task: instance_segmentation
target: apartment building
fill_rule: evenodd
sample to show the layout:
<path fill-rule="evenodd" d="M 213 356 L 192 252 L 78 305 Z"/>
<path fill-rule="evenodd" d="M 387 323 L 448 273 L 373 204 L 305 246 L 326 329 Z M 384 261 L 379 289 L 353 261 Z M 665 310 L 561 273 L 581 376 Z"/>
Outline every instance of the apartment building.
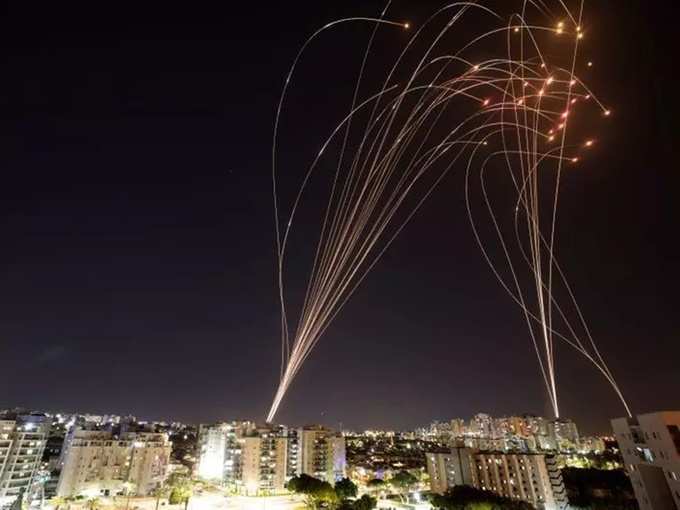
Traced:
<path fill-rule="evenodd" d="M 62 468 L 57 486 L 57 495 L 62 497 L 83 496 L 108 496 L 131 493 L 141 496 L 148 495 L 165 480 L 170 459 L 171 445 L 166 434 L 141 431 L 130 431 L 117 435 L 109 430 L 92 430 L 76 429 L 70 434 L 68 447 L 65 451 Z"/>
<path fill-rule="evenodd" d="M 37 481 L 36 477 L 49 432 L 51 422 L 43 415 L 19 415 L 8 413 L 0 417 L 0 507 L 11 504 L 20 494 L 24 494 L 24 500 L 30 499 Z"/>
<path fill-rule="evenodd" d="M 666 411 L 639 415 L 632 418 L 620 418 L 612 420 L 612 426 L 639 505 L 641 510 L 680 510 L 680 411 Z"/>
<path fill-rule="evenodd" d="M 541 510 L 561 510 L 567 507 L 566 494 L 559 470 L 553 457 L 540 454 L 505 453 L 485 452 L 469 448 L 453 448 L 449 451 L 442 453 L 429 453 L 426 457 L 432 492 L 443 493 L 456 485 L 466 485 L 493 492 L 504 497 L 528 502 Z"/>

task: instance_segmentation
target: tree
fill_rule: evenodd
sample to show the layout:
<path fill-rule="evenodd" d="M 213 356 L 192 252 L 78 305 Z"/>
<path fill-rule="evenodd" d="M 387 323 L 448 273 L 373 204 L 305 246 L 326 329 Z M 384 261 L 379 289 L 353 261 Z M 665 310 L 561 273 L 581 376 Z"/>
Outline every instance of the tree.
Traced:
<path fill-rule="evenodd" d="M 358 499 L 353 501 L 348 499 L 342 500 L 339 505 L 335 510 L 373 510 L 376 506 L 376 499 L 368 495 L 364 495 Z"/>
<path fill-rule="evenodd" d="M 335 491 L 339 499 L 343 500 L 356 497 L 358 493 L 358 489 L 356 485 L 348 478 L 343 478 L 335 483 Z"/>
<path fill-rule="evenodd" d="M 386 482 L 382 479 L 376 478 L 372 478 L 374 479 L 369 480 L 367 484 L 369 488 L 375 489 L 376 488 L 383 488 L 386 484 Z"/>
<path fill-rule="evenodd" d="M 91 498 L 86 501 L 85 506 L 87 510 L 97 510 L 101 508 L 102 504 L 100 499 L 96 497 L 92 498 Z"/>
<path fill-rule="evenodd" d="M 323 505 L 331 507 L 337 506 L 339 499 L 335 489 L 329 483 L 302 473 L 300 476 L 293 477 L 286 485 L 286 488 L 291 491 L 305 496 L 307 506 L 314 509 L 318 509 Z"/>
<path fill-rule="evenodd" d="M 384 480 L 378 478 L 374 478 L 367 482 L 367 486 L 368 490 L 374 494 L 374 495 L 380 493 L 380 491 L 384 490 L 387 484 Z"/>
<path fill-rule="evenodd" d="M 168 498 L 171 490 L 168 486 L 160 485 L 153 490 L 152 495 L 156 497 L 155 510 L 158 510 L 160 504 L 160 500 L 164 498 Z"/>
<path fill-rule="evenodd" d="M 411 487 L 417 483 L 418 479 L 413 475 L 407 471 L 398 471 L 389 481 L 390 485 L 392 485 L 397 492 L 401 493 L 409 491 Z M 401 495 L 403 501 L 405 499 L 402 493 Z"/>
<path fill-rule="evenodd" d="M 478 489 L 469 486 L 461 485 L 448 490 L 444 495 L 435 494 L 430 497 L 430 501 L 433 507 L 442 510 L 533 510 L 533 506 L 526 502 L 503 497 L 491 492 Z"/>
<path fill-rule="evenodd" d="M 353 510 L 373 510 L 376 506 L 377 502 L 376 499 L 368 495 L 364 495 L 353 503 Z"/>
<path fill-rule="evenodd" d="M 170 505 L 184 503 L 186 510 L 189 500 L 193 493 L 193 485 L 191 479 L 185 475 L 180 473 L 174 473 L 168 478 L 167 485 L 169 492 L 168 500 Z"/>
<path fill-rule="evenodd" d="M 390 479 L 389 483 L 398 489 L 407 490 L 412 486 L 418 482 L 417 477 L 407 471 L 399 471 Z"/>
<path fill-rule="evenodd" d="M 61 506 L 65 505 L 67 503 L 67 499 L 64 497 L 58 496 L 56 496 L 50 499 L 50 501 L 51 505 L 54 506 L 54 510 L 59 510 Z"/>

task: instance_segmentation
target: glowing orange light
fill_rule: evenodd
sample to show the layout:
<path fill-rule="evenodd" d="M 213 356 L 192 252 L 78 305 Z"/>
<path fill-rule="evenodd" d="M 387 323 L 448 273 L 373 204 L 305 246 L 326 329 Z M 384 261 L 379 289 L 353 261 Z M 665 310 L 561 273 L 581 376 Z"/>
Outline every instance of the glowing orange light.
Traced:
<path fill-rule="evenodd" d="M 604 113 L 605 116 L 609 116 L 611 113 L 611 111 L 609 110 L 605 110 Z"/>
<path fill-rule="evenodd" d="M 589 61 L 587 64 L 588 67 L 592 67 L 593 65 L 592 61 Z"/>
<path fill-rule="evenodd" d="M 548 137 L 549 142 L 550 141 L 553 141 L 555 137 L 553 136 L 555 135 L 552 135 Z"/>
<path fill-rule="evenodd" d="M 526 87 L 530 84 L 529 83 L 525 81 L 523 84 L 524 87 Z"/>
<path fill-rule="evenodd" d="M 490 103 L 490 98 L 489 100 L 488 98 L 484 100 L 483 103 L 484 106 L 488 106 Z"/>
<path fill-rule="evenodd" d="M 403 27 L 405 28 L 403 29 L 408 29 L 410 28 L 410 24 L 407 22 L 408 23 L 404 23 Z"/>
<path fill-rule="evenodd" d="M 476 71 L 480 70 L 479 69 L 479 65 L 475 65 L 474 67 L 473 65 L 473 70 Z"/>
<path fill-rule="evenodd" d="M 576 80 L 571 80 L 570 82 L 570 86 L 574 86 L 576 84 Z"/>
<path fill-rule="evenodd" d="M 546 84 L 551 84 L 554 80 L 554 78 L 553 77 L 550 77 L 546 80 Z"/>
<path fill-rule="evenodd" d="M 514 30 L 515 33 L 519 32 L 519 28 L 517 27 L 515 27 Z"/>
<path fill-rule="evenodd" d="M 549 134 L 553 134 L 554 132 L 553 128 L 552 130 L 551 128 L 548 132 Z"/>
<path fill-rule="evenodd" d="M 579 160 L 579 158 L 575 157 L 571 159 L 572 164 L 573 163 L 577 163 Z"/>
<path fill-rule="evenodd" d="M 587 147 L 591 147 L 593 144 L 594 143 L 593 140 L 588 140 L 585 142 L 585 146 Z"/>
<path fill-rule="evenodd" d="M 544 89 L 540 89 L 538 93 L 539 96 L 542 96 L 544 93 Z"/>
<path fill-rule="evenodd" d="M 519 105 L 522 105 L 523 104 L 523 100 L 521 99 L 517 101 L 518 106 Z"/>
<path fill-rule="evenodd" d="M 547 67 L 546 66 L 545 62 L 544 64 L 543 62 L 540 67 L 543 68 Z"/>
<path fill-rule="evenodd" d="M 578 33 L 577 35 L 577 39 L 582 39 L 583 37 L 583 33 Z"/>
<path fill-rule="evenodd" d="M 586 100 L 590 99 L 591 95 L 590 97 L 590 94 L 587 94 L 585 97 Z"/>
<path fill-rule="evenodd" d="M 575 104 L 577 101 L 576 97 L 575 99 L 574 97 L 571 101 L 571 104 Z"/>
<path fill-rule="evenodd" d="M 566 119 L 569 113 L 570 112 L 566 111 L 562 113 L 561 117 L 564 119 Z"/>

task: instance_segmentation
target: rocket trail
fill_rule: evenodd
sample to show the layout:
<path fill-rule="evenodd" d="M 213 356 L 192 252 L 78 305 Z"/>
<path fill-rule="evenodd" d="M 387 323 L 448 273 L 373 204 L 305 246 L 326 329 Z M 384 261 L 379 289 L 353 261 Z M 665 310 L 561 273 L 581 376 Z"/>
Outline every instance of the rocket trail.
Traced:
<path fill-rule="evenodd" d="M 287 75 L 276 114 L 272 151 L 272 174 L 281 329 L 281 378 L 266 420 L 272 422 L 290 386 L 321 337 L 380 258 L 433 192 L 454 193 L 439 186 L 445 175 L 456 170 L 464 173 L 464 192 L 472 234 L 494 275 L 522 312 L 555 417 L 559 412 L 555 341 L 564 343 L 583 355 L 603 375 L 630 414 L 621 390 L 597 347 L 575 295 L 556 257 L 556 230 L 561 182 L 597 143 L 591 134 L 570 126 L 576 118 L 609 117 L 611 113 L 577 75 L 593 64 L 582 62 L 579 49 L 588 41 L 583 26 L 583 1 L 571 12 L 563 1 L 516 0 L 517 12 L 492 10 L 482 1 L 448 3 L 435 12 L 412 34 L 381 81 L 365 83 L 378 30 L 411 30 L 410 24 L 387 19 L 391 1 L 378 17 L 345 18 L 323 26 L 302 45 Z M 295 71 L 307 48 L 327 31 L 345 23 L 361 23 L 371 28 L 350 104 L 344 117 L 321 143 L 309 166 L 300 172 L 301 184 L 287 208 L 283 208 L 278 183 L 279 133 L 288 89 L 295 84 Z M 319 211 L 319 235 L 302 305 L 291 325 L 286 299 L 286 251 L 299 209 L 322 159 L 334 169 L 324 211 Z M 512 199 L 513 209 L 497 208 L 487 186 L 489 179 L 509 185 L 500 188 Z M 492 236 L 482 232 L 476 210 L 481 208 Z M 483 27 L 470 36 L 469 26 Z M 498 250 L 488 249 L 492 240 Z"/>

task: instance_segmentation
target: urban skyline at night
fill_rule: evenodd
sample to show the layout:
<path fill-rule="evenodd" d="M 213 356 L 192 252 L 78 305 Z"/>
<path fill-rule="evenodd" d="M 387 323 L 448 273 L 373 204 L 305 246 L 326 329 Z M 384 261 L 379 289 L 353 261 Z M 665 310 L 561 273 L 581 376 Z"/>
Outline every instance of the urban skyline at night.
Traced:
<path fill-rule="evenodd" d="M 3 100 L 7 121 L 3 159 L 9 175 L 2 194 L 4 287 L 0 381 L 0 407 L 117 413 L 198 423 L 238 418 L 264 422 L 279 381 L 281 354 L 276 252 L 271 199 L 271 133 L 280 92 L 294 55 L 310 34 L 331 20 L 354 16 L 378 16 L 384 5 L 370 1 L 359 5 L 239 6 L 202 12 L 141 8 L 132 19 L 120 11 L 104 19 L 87 9 L 49 7 L 36 21 L 23 6 L 11 7 L 8 43 L 1 49 L 8 64 Z M 342 424 L 349 429 L 388 428 L 410 431 L 430 421 L 485 412 L 495 416 L 552 414 L 556 403 L 547 393 L 524 317 L 486 266 L 467 219 L 463 174 L 446 176 L 326 330 L 291 384 L 273 422 Z M 562 178 L 555 234 L 556 252 L 599 349 L 634 414 L 677 408 L 679 350 L 674 314 L 678 299 L 677 183 L 671 110 L 662 101 L 675 101 L 659 50 L 667 37 L 665 13 L 640 4 L 610 17 L 613 1 L 585 5 L 580 75 L 612 114 L 591 123 L 581 141 L 595 141 Z M 324 139 L 346 114 L 371 24 L 346 25 L 319 38 L 300 62 L 281 117 L 279 177 L 281 195 L 289 202 Z M 590 433 L 608 433 L 610 419 L 627 414 L 603 376 L 571 348 L 555 342 L 554 380 L 559 393 L 560 413 Z M 312 184 L 311 198 L 298 217 L 286 268 L 291 302 L 303 301 L 325 200 L 321 184 Z M 410 27 L 378 32 L 376 53 L 392 59 L 440 3 L 425 2 L 416 6 L 395 4 L 388 17 Z M 366 75 L 369 84 L 384 76 L 386 70 L 374 63 Z M 492 195 L 502 197 L 504 183 L 488 181 Z M 465 37 L 483 28 L 472 22 L 460 30 Z M 487 246 L 494 260 L 503 255 L 500 246 Z M 321 161 L 320 169 L 329 176 L 334 163 Z M 478 54 L 481 62 L 493 52 L 482 47 Z M 257 20 L 255 31 L 238 20 Z"/>
<path fill-rule="evenodd" d="M 474 0 L 461 2 L 382 0 L 321 2 L 304 1 L 203 4 L 12 3 L 3 15 L 0 156 L 5 177 L 0 195 L 0 510 L 680 510 L 680 346 L 677 316 L 680 275 L 676 73 L 678 7 L 640 0 Z"/>

